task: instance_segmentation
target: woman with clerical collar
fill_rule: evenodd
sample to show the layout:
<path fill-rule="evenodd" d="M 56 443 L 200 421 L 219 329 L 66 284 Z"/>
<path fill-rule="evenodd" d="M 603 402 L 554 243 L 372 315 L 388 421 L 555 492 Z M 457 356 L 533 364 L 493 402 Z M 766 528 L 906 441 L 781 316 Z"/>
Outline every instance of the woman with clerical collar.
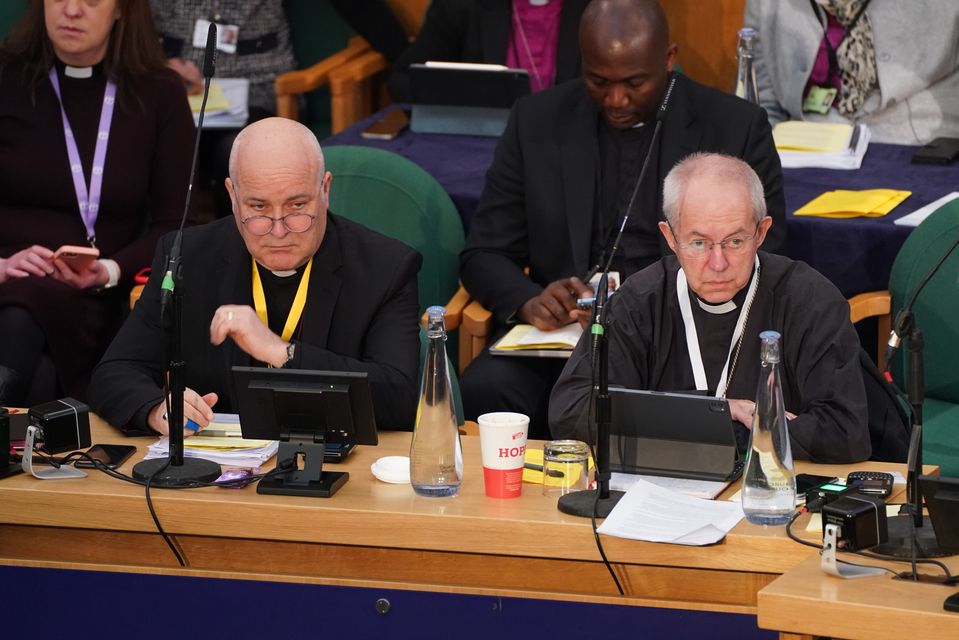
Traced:
<path fill-rule="evenodd" d="M 146 0 L 31 0 L 23 19 L 15 26 L 0 50 L 0 336 L 0 405 L 24 405 L 68 395 L 84 399 L 89 374 L 119 325 L 124 300 L 138 270 L 149 264 L 157 239 L 178 224 L 185 199 L 195 129 L 182 83 L 165 65 Z M 66 253 L 98 253 L 96 259 L 54 258 L 55 251 L 66 245 L 82 248 Z"/>

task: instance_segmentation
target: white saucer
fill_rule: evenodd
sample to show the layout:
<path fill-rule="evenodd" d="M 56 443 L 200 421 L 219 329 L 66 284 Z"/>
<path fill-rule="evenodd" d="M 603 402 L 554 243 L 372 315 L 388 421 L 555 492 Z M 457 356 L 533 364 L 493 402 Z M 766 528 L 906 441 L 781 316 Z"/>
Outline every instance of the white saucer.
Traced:
<path fill-rule="evenodd" d="M 371 471 L 378 480 L 389 483 L 398 484 L 406 484 L 410 483 L 410 461 L 409 457 L 403 456 L 386 456 L 375 461 L 371 466 Z"/>

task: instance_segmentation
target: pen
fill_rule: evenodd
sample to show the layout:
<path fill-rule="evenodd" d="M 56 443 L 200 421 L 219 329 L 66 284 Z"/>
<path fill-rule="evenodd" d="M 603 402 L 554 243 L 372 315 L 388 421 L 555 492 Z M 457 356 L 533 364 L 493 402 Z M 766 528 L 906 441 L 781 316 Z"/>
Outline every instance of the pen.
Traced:
<path fill-rule="evenodd" d="M 543 472 L 544 470 L 542 465 L 535 464 L 531 463 L 524 463 L 524 468 L 529 469 L 536 471 Z M 558 477 L 556 478 L 564 477 L 565 474 L 561 471 L 552 469 L 545 473 L 550 477 Z"/>
<path fill-rule="evenodd" d="M 216 429 L 210 429 L 208 428 L 197 431 L 196 435 L 211 437 L 242 438 L 242 433 L 231 431 Z"/>

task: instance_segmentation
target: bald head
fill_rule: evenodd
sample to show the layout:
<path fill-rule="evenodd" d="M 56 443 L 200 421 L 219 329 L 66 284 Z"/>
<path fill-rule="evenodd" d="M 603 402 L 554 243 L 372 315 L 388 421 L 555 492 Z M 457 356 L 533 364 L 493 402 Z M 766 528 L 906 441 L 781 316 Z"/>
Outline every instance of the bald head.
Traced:
<path fill-rule="evenodd" d="M 663 204 L 665 217 L 673 228 L 678 228 L 680 214 L 685 192 L 695 184 L 708 190 L 717 185 L 725 185 L 729 190 L 741 192 L 751 211 L 755 223 L 759 223 L 766 215 L 767 211 L 763 185 L 758 176 L 749 164 L 738 158 L 722 154 L 700 152 L 689 156 L 673 167 L 664 180 L 663 193 Z"/>
<path fill-rule="evenodd" d="M 273 164 L 286 158 L 299 162 L 308 162 L 318 175 L 322 175 L 325 169 L 322 151 L 318 142 L 312 131 L 297 121 L 285 118 L 273 117 L 260 120 L 245 127 L 236 137 L 232 147 L 229 162 L 229 174 L 235 184 L 244 167 L 251 162 Z"/>
<path fill-rule="evenodd" d="M 665 51 L 669 43 L 668 23 L 661 7 L 656 0 L 593 0 L 586 8 L 580 21 L 580 40 L 603 43 L 609 48 L 634 47 L 647 40 L 656 48 Z"/>

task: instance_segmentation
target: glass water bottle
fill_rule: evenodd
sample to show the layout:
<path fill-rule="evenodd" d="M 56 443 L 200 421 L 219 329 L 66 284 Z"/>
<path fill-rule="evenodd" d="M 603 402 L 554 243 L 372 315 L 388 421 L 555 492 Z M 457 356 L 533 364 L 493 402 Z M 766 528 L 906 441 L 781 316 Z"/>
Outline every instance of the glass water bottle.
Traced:
<path fill-rule="evenodd" d="M 758 33 L 754 28 L 744 27 L 738 31 L 738 42 L 737 53 L 738 67 L 735 91 L 736 96 L 755 104 L 759 104 L 758 89 L 754 64 L 754 54 L 756 45 L 759 39 Z"/>
<path fill-rule="evenodd" d="M 742 507 L 748 520 L 755 524 L 780 525 L 787 523 L 795 509 L 796 491 L 793 464 L 780 377 L 781 335 L 774 331 L 766 331 L 760 334 L 761 346 L 761 369 L 745 470 L 743 478 Z"/>
<path fill-rule="evenodd" d="M 456 495 L 462 481 L 463 471 L 462 453 L 445 347 L 446 335 L 444 318 L 446 311 L 442 306 L 434 306 L 427 309 L 428 320 L 427 337 L 429 341 L 423 367 L 420 395 L 410 453 L 410 472 L 412 488 L 419 495 L 437 497 Z"/>

